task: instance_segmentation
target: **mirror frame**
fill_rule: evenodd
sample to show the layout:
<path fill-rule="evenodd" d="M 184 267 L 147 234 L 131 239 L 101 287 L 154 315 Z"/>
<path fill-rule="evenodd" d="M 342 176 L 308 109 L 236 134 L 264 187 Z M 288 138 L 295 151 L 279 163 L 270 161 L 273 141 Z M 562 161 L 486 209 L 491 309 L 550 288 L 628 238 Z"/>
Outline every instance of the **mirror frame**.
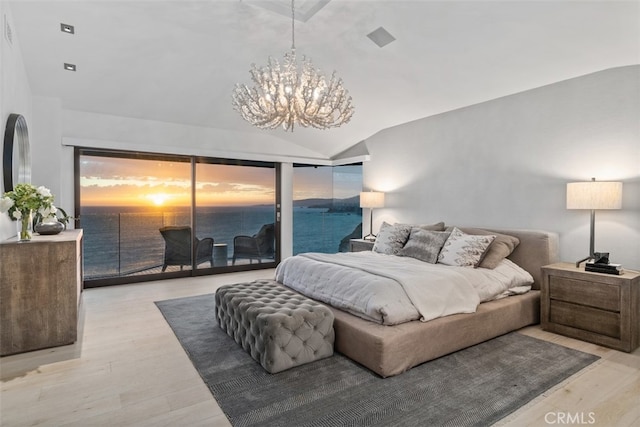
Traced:
<path fill-rule="evenodd" d="M 10 114 L 5 129 L 3 152 L 3 180 L 5 192 L 12 191 L 15 184 L 22 183 L 30 183 L 31 179 L 31 165 L 30 146 L 26 119 L 21 114 Z M 17 182 L 14 183 L 14 173 L 17 169 Z M 17 148 L 17 154 L 18 158 L 14 158 L 14 149 Z"/>

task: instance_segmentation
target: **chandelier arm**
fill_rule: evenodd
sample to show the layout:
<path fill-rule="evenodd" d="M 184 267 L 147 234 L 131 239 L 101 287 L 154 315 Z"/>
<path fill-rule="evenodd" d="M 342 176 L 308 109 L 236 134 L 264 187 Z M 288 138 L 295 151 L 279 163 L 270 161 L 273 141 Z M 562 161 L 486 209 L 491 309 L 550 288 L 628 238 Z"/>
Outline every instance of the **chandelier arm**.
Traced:
<path fill-rule="evenodd" d="M 244 87 L 238 86 L 236 91 L 234 100 L 238 103 L 237 100 L 238 97 L 243 97 L 251 102 L 239 103 L 247 108 L 238 108 L 238 105 L 234 105 L 238 111 L 242 114 L 245 119 L 253 121 L 258 125 L 263 126 L 272 122 L 276 119 L 275 125 L 271 125 L 271 127 L 277 127 L 279 124 L 277 115 L 273 114 L 267 109 L 264 106 L 260 101 L 263 99 L 255 88 L 250 89 L 245 85 Z"/>

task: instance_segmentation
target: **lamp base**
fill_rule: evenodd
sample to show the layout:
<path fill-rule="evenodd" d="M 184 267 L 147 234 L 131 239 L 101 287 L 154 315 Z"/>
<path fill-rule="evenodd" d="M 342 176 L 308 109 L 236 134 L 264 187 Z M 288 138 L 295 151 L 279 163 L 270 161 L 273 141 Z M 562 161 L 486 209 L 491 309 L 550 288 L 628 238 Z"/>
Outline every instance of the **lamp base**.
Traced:
<path fill-rule="evenodd" d="M 580 268 L 579 267 L 581 263 L 586 261 L 595 259 L 594 256 L 590 255 L 576 262 L 576 268 Z"/>
<path fill-rule="evenodd" d="M 374 241 L 375 241 L 377 236 L 373 234 L 369 234 L 365 236 L 364 235 L 363 240 Z"/>

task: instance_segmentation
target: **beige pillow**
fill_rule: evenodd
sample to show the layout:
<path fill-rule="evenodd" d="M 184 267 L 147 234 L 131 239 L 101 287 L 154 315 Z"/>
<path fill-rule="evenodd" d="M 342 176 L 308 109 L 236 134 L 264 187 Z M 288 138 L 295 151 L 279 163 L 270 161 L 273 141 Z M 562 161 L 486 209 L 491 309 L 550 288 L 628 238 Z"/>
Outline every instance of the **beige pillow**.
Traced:
<path fill-rule="evenodd" d="M 509 256 L 520 243 L 519 239 L 513 236 L 497 233 L 483 229 L 473 228 L 459 228 L 467 234 L 476 235 L 493 235 L 497 237 L 489 247 L 482 258 L 478 267 L 492 269 L 496 268 L 502 260 Z"/>
<path fill-rule="evenodd" d="M 411 228 L 419 228 L 424 230 L 435 231 L 445 231 L 445 223 L 443 222 L 437 222 L 439 223 L 429 224 L 400 224 L 402 225 L 406 225 L 410 227 Z"/>

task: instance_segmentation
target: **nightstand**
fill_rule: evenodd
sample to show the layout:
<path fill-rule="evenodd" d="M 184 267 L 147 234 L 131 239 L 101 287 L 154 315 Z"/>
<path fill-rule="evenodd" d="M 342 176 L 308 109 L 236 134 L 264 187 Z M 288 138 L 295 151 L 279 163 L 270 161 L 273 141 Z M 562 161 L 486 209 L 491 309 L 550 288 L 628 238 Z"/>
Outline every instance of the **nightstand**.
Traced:
<path fill-rule="evenodd" d="M 350 243 L 349 247 L 351 252 L 367 251 L 371 251 L 372 250 L 374 245 L 374 241 L 370 240 L 360 239 L 350 239 Z"/>
<path fill-rule="evenodd" d="M 640 273 L 633 271 L 626 271 L 621 275 L 615 275 L 587 272 L 571 263 L 558 263 L 542 267 L 543 279 L 541 290 L 541 323 L 542 329 L 627 352 L 633 351 L 640 343 Z"/>

